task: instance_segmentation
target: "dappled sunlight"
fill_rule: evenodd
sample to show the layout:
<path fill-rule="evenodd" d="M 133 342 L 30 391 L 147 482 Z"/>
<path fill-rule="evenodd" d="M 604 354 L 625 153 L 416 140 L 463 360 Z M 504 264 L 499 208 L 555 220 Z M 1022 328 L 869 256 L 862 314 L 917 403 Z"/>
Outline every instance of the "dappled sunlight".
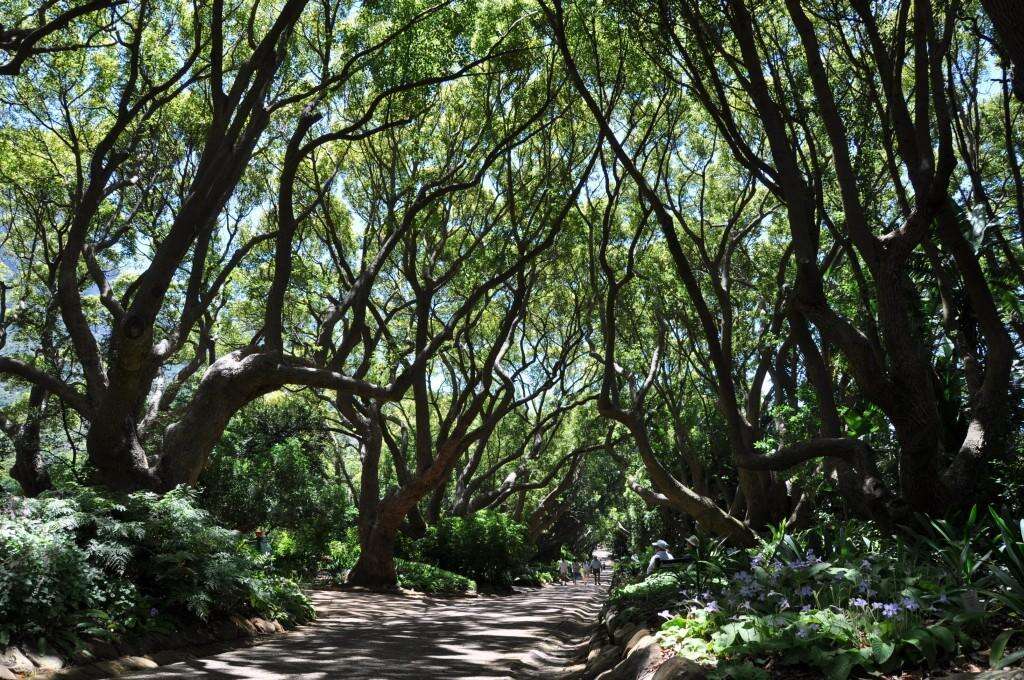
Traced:
<path fill-rule="evenodd" d="M 320 615 L 316 623 L 274 638 L 256 647 L 235 650 L 132 675 L 135 680 L 150 678 L 435 678 L 535 678 L 541 669 L 524 666 L 527 655 L 543 647 L 545 661 L 554 665 L 568 662 L 572 645 L 585 639 L 595 622 L 607 589 L 583 584 L 551 586 L 539 589 L 518 589 L 513 595 L 458 598 L 437 598 L 408 593 L 394 594 L 342 591 L 316 591 L 310 595 Z"/>

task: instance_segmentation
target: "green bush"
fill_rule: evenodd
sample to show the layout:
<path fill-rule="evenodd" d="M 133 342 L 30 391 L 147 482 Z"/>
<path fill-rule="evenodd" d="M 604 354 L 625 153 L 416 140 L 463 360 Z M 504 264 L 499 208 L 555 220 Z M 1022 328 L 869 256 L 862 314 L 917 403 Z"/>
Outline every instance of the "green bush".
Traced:
<path fill-rule="evenodd" d="M 35 499 L 5 498 L 0 513 L 0 643 L 43 640 L 66 649 L 73 648 L 78 636 L 111 637 L 144 632 L 149 628 L 189 622 L 232 613 L 254 613 L 290 624 L 313 618 L 312 608 L 294 582 L 265 575 L 250 557 L 238 549 L 238 534 L 215 524 L 209 514 L 195 506 L 195 492 L 182 488 L 161 496 L 141 492 L 117 500 L 87 488 L 74 487 Z"/>
<path fill-rule="evenodd" d="M 981 601 L 971 584 L 976 578 L 978 557 L 965 555 L 974 548 L 962 536 L 948 531 L 939 534 L 955 538 L 947 544 L 931 540 L 916 546 L 858 524 L 817 529 L 793 535 L 780 526 L 736 569 L 734 556 L 728 557 L 733 566 L 696 580 L 685 571 L 671 575 L 680 588 L 673 596 L 667 573 L 617 591 L 612 597 L 650 613 L 661 599 L 661 643 L 678 654 L 717 666 L 714 677 L 770 677 L 760 666 L 770 660 L 772 668 L 789 665 L 815 668 L 824 676 L 840 680 L 854 672 L 891 673 L 903 667 L 933 666 L 979 644 L 975 638 L 995 634 L 984 628 L 985 609 L 994 603 Z M 821 546 L 823 556 L 817 555 L 811 545 Z"/>
<path fill-rule="evenodd" d="M 535 587 L 539 587 L 554 582 L 558 570 L 556 565 L 535 565 L 529 566 L 525 572 L 518 576 L 515 580 L 515 584 L 524 586 Z"/>
<path fill-rule="evenodd" d="M 430 594 L 461 594 L 475 589 L 476 585 L 473 580 L 429 564 L 396 559 L 396 567 L 399 583 L 402 587 Z"/>
<path fill-rule="evenodd" d="M 396 559 L 395 563 L 399 586 L 406 588 L 432 594 L 458 594 L 467 592 L 476 588 L 476 583 L 471 579 L 426 563 L 401 559 Z M 359 555 L 359 547 L 356 532 L 352 528 L 344 541 L 333 541 L 329 546 L 328 555 L 324 564 L 325 569 L 338 584 L 343 583 L 348 571 L 355 565 Z"/>
<path fill-rule="evenodd" d="M 348 493 L 342 478 L 335 472 L 335 446 L 324 424 L 324 417 L 315 406 L 300 398 L 275 393 L 250 404 L 232 419 L 223 437 L 213 450 L 207 467 L 199 479 L 200 505 L 210 511 L 219 523 L 242 532 L 251 532 L 258 528 L 266 529 L 273 551 L 267 562 L 277 572 L 303 578 L 314 575 L 329 543 L 342 538 L 346 529 L 353 524 L 355 511 L 348 502 Z"/>
<path fill-rule="evenodd" d="M 514 521 L 507 514 L 491 511 L 480 511 L 468 517 L 456 517 L 443 519 L 435 526 L 429 528 L 425 537 L 416 542 L 414 552 L 409 558 L 437 565 L 442 568 L 471 578 L 478 582 L 499 586 L 509 586 L 526 568 L 531 549 L 526 540 L 526 530 L 524 526 Z"/>
<path fill-rule="evenodd" d="M 680 583 L 675 573 L 665 571 L 653 573 L 643 581 L 614 589 L 611 593 L 609 599 L 613 606 L 623 611 L 628 619 L 649 619 L 656 612 L 663 609 L 670 603 L 678 601 L 680 597 Z"/>

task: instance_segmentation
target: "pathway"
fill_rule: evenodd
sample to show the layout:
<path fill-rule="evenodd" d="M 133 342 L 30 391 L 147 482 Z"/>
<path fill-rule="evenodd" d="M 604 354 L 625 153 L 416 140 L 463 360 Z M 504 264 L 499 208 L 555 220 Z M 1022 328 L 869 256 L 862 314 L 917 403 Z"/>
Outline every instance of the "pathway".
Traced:
<path fill-rule="evenodd" d="M 458 679 L 537 678 L 570 662 L 577 648 L 588 639 L 606 594 L 606 587 L 568 584 L 535 589 L 518 589 L 514 595 L 467 598 L 437 598 L 415 594 L 394 595 L 359 592 L 316 591 L 311 595 L 318 612 L 318 621 L 286 634 L 271 637 L 263 644 L 131 674 L 133 680 L 181 678 L 252 679 L 288 678 L 307 679 Z"/>

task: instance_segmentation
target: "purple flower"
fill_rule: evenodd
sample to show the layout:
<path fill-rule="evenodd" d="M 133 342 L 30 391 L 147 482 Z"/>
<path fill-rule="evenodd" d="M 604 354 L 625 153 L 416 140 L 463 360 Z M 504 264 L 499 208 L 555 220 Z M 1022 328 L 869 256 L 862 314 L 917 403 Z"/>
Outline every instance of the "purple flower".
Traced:
<path fill-rule="evenodd" d="M 802 612 L 807 612 L 811 610 L 811 605 L 809 604 L 803 604 L 800 610 Z"/>
<path fill-rule="evenodd" d="M 935 600 L 939 603 L 945 604 L 949 602 L 949 600 L 947 595 L 944 591 L 939 594 L 938 600 Z"/>
<path fill-rule="evenodd" d="M 806 627 L 800 626 L 797 631 L 796 635 L 800 638 L 807 638 L 812 632 L 816 632 L 819 630 L 819 626 L 816 624 L 812 624 Z"/>
<path fill-rule="evenodd" d="M 893 618 L 898 614 L 900 610 L 900 606 L 895 603 L 886 603 L 883 607 L 883 615 L 887 618 Z"/>
<path fill-rule="evenodd" d="M 884 604 L 880 602 L 872 602 L 871 605 L 872 608 L 877 610 L 883 608 Z"/>
<path fill-rule="evenodd" d="M 721 611 L 716 601 L 712 600 L 706 603 L 705 608 L 704 608 L 706 612 L 711 613 Z"/>
<path fill-rule="evenodd" d="M 791 606 L 790 603 L 788 599 L 784 597 L 779 603 L 779 607 L 780 611 L 783 610 L 787 609 Z"/>
<path fill-rule="evenodd" d="M 156 617 L 158 614 L 158 610 L 154 607 L 149 610 L 149 616 L 152 617 Z"/>
<path fill-rule="evenodd" d="M 904 597 L 901 602 L 903 608 L 909 611 L 914 611 L 920 608 L 919 603 L 911 597 Z"/>
<path fill-rule="evenodd" d="M 811 597 L 814 593 L 813 589 L 809 586 L 805 585 L 797 593 L 802 597 Z"/>
<path fill-rule="evenodd" d="M 868 605 L 868 603 L 865 599 L 857 597 L 859 598 L 854 598 L 850 600 L 850 605 L 856 607 L 864 607 Z"/>

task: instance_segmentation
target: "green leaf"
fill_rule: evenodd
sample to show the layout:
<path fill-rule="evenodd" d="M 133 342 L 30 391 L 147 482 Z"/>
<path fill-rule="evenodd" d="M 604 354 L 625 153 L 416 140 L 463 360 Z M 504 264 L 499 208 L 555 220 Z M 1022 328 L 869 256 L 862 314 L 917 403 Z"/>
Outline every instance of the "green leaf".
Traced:
<path fill-rule="evenodd" d="M 1024 651 L 1016 652 L 1008 656 L 1004 656 L 1005 649 L 1013 635 L 1021 631 L 1015 630 L 1006 630 L 999 634 L 993 641 L 990 647 L 989 658 L 990 668 L 997 669 L 1009 664 L 1020 658 L 1024 658 Z"/>
<path fill-rule="evenodd" d="M 895 650 L 895 644 L 885 641 L 880 638 L 872 638 L 871 643 L 871 650 L 874 661 L 878 664 L 884 664 L 891 658 Z"/>
<path fill-rule="evenodd" d="M 936 658 L 936 648 L 934 640 L 927 630 L 920 628 L 914 628 L 905 636 L 905 640 L 920 650 L 927 660 L 930 665 L 934 665 Z"/>
<path fill-rule="evenodd" d="M 831 680 L 846 680 L 854 667 L 854 660 L 852 656 L 847 654 L 843 654 L 835 657 L 833 666 L 829 669 L 827 677 Z"/>
<path fill-rule="evenodd" d="M 954 634 L 950 629 L 940 624 L 936 624 L 929 627 L 928 630 L 938 641 L 941 647 L 947 652 L 952 653 L 956 646 Z"/>

